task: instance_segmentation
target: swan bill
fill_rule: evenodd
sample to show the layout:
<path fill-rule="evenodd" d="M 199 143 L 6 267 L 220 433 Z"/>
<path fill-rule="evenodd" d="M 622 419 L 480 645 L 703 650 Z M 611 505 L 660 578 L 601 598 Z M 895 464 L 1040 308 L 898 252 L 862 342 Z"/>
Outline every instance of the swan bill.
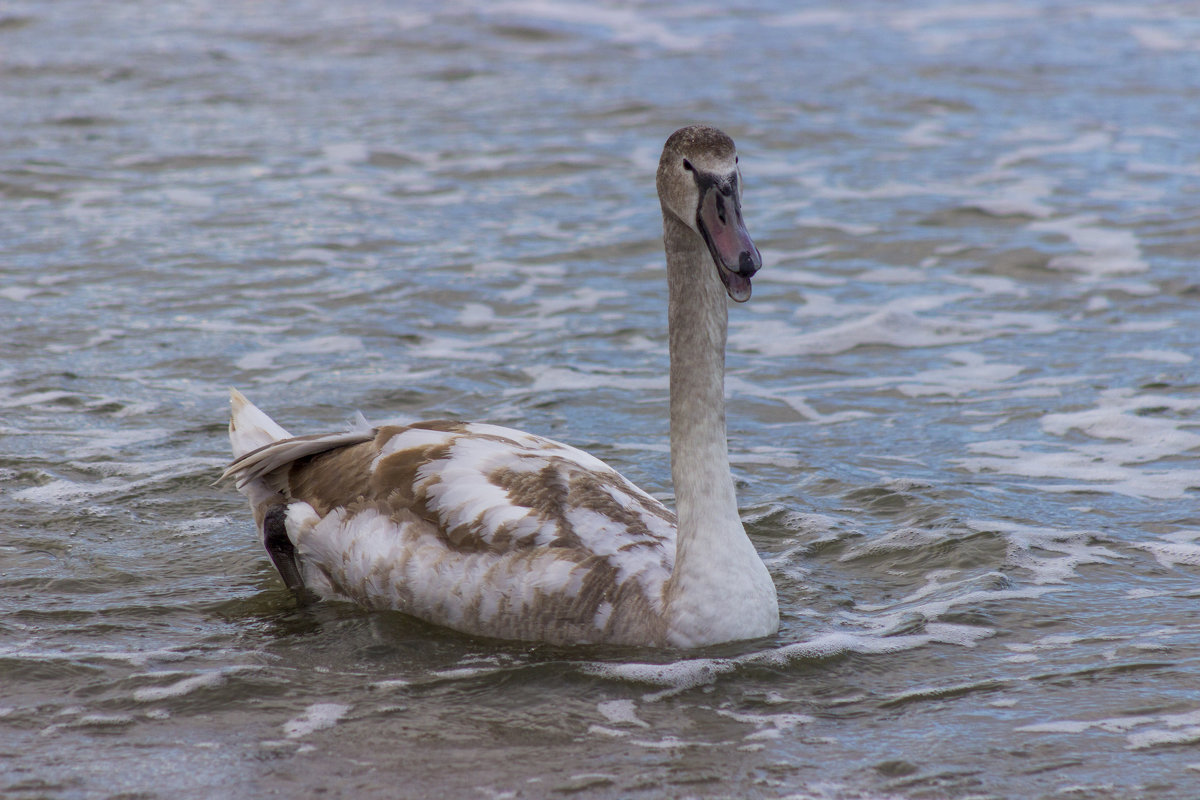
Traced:
<path fill-rule="evenodd" d="M 761 255 L 750 237 L 743 220 L 736 185 L 722 185 L 714 182 L 703 188 L 697 215 L 697 222 L 714 261 L 719 275 L 730 298 L 739 303 L 747 301 L 752 294 L 751 277 L 762 267 Z"/>

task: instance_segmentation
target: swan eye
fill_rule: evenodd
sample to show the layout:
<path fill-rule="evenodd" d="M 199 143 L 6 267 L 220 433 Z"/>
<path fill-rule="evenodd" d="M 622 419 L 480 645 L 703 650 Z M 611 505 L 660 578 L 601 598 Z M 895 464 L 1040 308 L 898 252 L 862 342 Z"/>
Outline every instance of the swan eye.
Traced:
<path fill-rule="evenodd" d="M 691 172 L 695 171 L 690 161 L 685 158 L 682 163 L 683 168 L 687 171 Z"/>

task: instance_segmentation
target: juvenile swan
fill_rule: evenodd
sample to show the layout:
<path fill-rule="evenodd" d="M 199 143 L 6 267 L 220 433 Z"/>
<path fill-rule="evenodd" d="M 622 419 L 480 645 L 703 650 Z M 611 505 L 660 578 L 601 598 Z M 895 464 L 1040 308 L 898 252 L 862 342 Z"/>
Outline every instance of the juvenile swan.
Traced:
<path fill-rule="evenodd" d="M 671 464 L 677 515 L 600 460 L 577 449 L 533 434 L 492 425 L 441 420 L 294 438 L 234 389 L 230 436 L 235 459 L 225 471 L 249 499 L 266 548 L 285 583 L 299 595 L 347 599 L 370 608 L 393 609 L 470 634 L 519 640 L 688 647 L 766 636 L 776 632 L 779 622 L 775 586 L 740 522 L 728 460 L 723 389 L 728 297 L 744 303 L 762 259 L 742 219 L 740 178 L 734 142 L 718 129 L 695 125 L 675 132 L 666 142 L 657 171 L 669 289 L 670 407 Z"/>

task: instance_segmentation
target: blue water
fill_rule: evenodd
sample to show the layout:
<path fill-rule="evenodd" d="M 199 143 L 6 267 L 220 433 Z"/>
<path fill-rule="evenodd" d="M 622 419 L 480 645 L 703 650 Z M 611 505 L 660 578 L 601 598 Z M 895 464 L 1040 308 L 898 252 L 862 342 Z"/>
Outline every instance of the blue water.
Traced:
<path fill-rule="evenodd" d="M 331 796 L 338 797 L 1189 798 L 1200 784 L 1200 397 L 1196 245 L 1200 232 L 1200 9 L 1189 3 L 681 3 L 103 3 L 69 0 L 0 7 L 0 677 L 0 787 L 12 798 Z M 235 384 L 296 434 L 338 427 L 358 409 L 376 421 L 450 417 L 509 424 L 587 448 L 668 502 L 664 279 L 653 171 L 665 136 L 691 121 L 719 125 L 739 142 L 748 225 L 765 258 L 750 303 L 731 309 L 728 393 L 731 455 L 745 522 L 779 586 L 783 628 L 777 638 L 694 653 L 531 646 L 470 639 L 404 618 L 332 603 L 298 610 L 261 550 L 241 496 L 211 484 L 226 461 L 226 389 Z"/>

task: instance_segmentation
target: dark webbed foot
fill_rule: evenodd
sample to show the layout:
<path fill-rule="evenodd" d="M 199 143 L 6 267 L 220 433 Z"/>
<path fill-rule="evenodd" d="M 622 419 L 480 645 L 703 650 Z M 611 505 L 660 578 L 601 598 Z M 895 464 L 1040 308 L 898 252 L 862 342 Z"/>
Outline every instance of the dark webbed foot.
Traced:
<path fill-rule="evenodd" d="M 283 503 L 271 507 L 266 513 L 263 520 L 263 543 L 268 554 L 287 587 L 293 592 L 303 605 L 313 601 L 316 597 L 304 585 L 296 558 L 295 547 L 288 536 L 286 529 L 286 519 L 287 507 Z"/>

